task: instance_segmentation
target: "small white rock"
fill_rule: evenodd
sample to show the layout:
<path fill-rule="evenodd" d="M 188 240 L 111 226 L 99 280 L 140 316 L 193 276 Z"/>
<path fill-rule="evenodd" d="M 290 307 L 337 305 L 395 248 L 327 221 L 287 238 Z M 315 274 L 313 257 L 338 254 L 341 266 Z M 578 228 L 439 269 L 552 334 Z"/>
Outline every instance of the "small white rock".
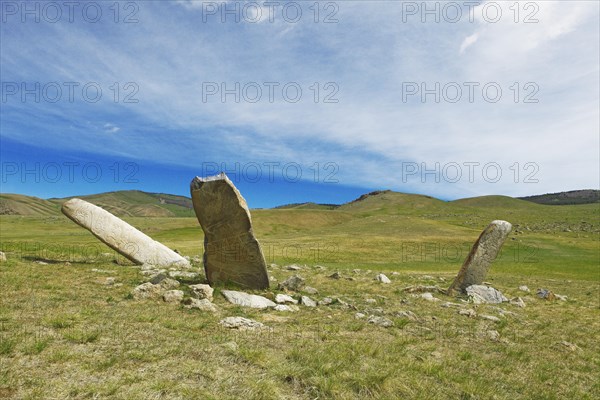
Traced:
<path fill-rule="evenodd" d="M 385 274 L 381 273 L 376 276 L 376 280 L 384 284 L 390 284 L 391 282 L 391 281 Z"/>
<path fill-rule="evenodd" d="M 301 304 L 302 304 L 307 307 L 317 307 L 317 303 L 313 300 L 307 296 L 302 296 L 301 299 Z"/>
<path fill-rule="evenodd" d="M 275 302 L 279 304 L 283 304 L 287 303 L 296 304 L 298 303 L 298 301 L 292 297 L 288 295 L 282 294 L 277 294 L 275 297 Z"/>

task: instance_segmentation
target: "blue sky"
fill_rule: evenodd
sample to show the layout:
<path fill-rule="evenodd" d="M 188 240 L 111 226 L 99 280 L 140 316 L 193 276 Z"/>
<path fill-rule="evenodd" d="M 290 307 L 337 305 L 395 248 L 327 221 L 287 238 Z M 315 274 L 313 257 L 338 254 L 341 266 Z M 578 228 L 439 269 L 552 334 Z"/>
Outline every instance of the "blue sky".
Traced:
<path fill-rule="evenodd" d="M 314 2 L 282 2 L 270 9 L 261 2 L 143 1 L 118 3 L 118 16 L 113 2 L 78 2 L 72 11 L 60 2 L 34 2 L 27 11 L 21 2 L 2 2 L 1 51 L 2 108 L 0 116 L 2 168 L 1 191 L 51 197 L 125 189 L 187 194 L 190 179 L 223 167 L 238 174 L 236 183 L 253 208 L 303 201 L 340 203 L 374 189 L 390 189 L 451 199 L 489 194 L 518 196 L 584 188 L 599 188 L 599 4 L 593 1 L 545 2 L 483 2 L 470 10 L 462 3 L 428 2 L 439 14 L 423 12 L 420 2 L 362 1 L 320 2 L 316 16 Z M 99 180 L 90 175 L 99 168 L 103 175 Z"/>

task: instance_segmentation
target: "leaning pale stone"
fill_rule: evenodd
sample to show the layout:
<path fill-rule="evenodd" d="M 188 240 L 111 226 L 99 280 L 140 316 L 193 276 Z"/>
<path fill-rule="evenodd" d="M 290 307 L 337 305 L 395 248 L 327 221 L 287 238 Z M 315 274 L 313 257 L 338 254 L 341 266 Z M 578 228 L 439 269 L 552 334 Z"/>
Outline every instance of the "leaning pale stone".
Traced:
<path fill-rule="evenodd" d="M 154 240 L 104 209 L 83 200 L 75 198 L 63 203 L 61 210 L 67 217 L 88 230 L 101 241 L 131 261 L 137 264 L 149 264 L 159 266 L 176 265 L 189 266 L 189 262 L 166 246 Z"/>
<path fill-rule="evenodd" d="M 269 283 L 264 256 L 260 245 L 253 232 L 250 213 L 245 200 L 237 189 L 224 173 L 215 176 L 204 178 L 197 177 L 192 180 L 190 187 L 195 214 L 204 232 L 204 266 L 206 276 L 210 285 L 218 283 L 231 283 L 253 289 L 265 289 L 269 287 Z"/>
<path fill-rule="evenodd" d="M 512 229 L 512 225 L 508 222 L 499 220 L 495 220 L 484 230 L 476 241 L 453 282 L 448 290 L 448 294 L 452 294 L 456 291 L 463 292 L 471 285 L 481 285 L 484 281 L 491 264 L 497 256 L 504 242 Z"/>

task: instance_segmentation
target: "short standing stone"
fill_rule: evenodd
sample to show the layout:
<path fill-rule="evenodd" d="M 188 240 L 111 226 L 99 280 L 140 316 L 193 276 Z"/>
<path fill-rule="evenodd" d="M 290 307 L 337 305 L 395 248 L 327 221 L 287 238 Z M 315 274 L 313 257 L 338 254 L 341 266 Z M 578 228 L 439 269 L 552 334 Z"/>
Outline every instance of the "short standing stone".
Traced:
<path fill-rule="evenodd" d="M 243 287 L 254 289 L 265 289 L 269 287 L 269 283 L 264 256 L 260 245 L 253 232 L 250 213 L 245 200 L 237 189 L 224 173 L 203 179 L 199 177 L 193 179 L 190 186 L 192 200 L 196 215 L 205 235 L 204 244 L 204 268 L 209 284 L 222 283 L 233 283 Z"/>
<path fill-rule="evenodd" d="M 452 294 L 455 291 L 464 292 L 466 288 L 472 285 L 481 285 L 485 279 L 490 266 L 498 254 L 503 244 L 511 230 L 513 226 L 508 222 L 499 220 L 495 220 L 484 230 L 476 241 L 453 282 L 448 290 L 448 294 Z"/>
<path fill-rule="evenodd" d="M 62 204 L 61 212 L 79 225 L 87 229 L 101 241 L 131 261 L 137 264 L 142 264 L 146 263 L 161 266 L 174 265 L 189 266 L 189 262 L 166 246 L 154 240 L 104 209 L 80 199 L 74 198 Z"/>
<path fill-rule="evenodd" d="M 391 281 L 385 274 L 381 273 L 376 276 L 376 280 L 382 283 L 387 284 L 391 283 Z"/>
<path fill-rule="evenodd" d="M 198 299 L 205 299 L 212 300 L 213 296 L 214 290 L 213 288 L 206 284 L 197 284 L 193 285 L 189 285 L 189 287 L 191 291 L 191 296 Z"/>
<path fill-rule="evenodd" d="M 230 303 L 245 307 L 247 307 L 263 309 L 276 306 L 276 304 L 270 300 L 264 297 L 256 295 L 248 294 L 243 292 L 228 290 L 222 290 L 221 292 L 224 296 Z"/>

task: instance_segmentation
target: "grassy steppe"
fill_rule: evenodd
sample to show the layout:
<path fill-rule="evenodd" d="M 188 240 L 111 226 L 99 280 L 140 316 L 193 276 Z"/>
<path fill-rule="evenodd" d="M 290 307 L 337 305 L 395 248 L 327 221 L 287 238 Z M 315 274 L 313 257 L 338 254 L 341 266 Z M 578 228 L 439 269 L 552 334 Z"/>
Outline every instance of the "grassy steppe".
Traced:
<path fill-rule="evenodd" d="M 414 398 L 431 399 L 600 398 L 600 352 L 597 347 L 600 330 L 600 210 L 598 205 L 545 206 L 495 195 L 446 203 L 423 196 L 387 192 L 331 210 L 315 208 L 290 208 L 252 211 L 254 227 L 269 263 L 306 265 L 298 273 L 320 292 L 312 298 L 338 297 L 355 306 L 356 310 L 337 304 L 291 313 L 245 309 L 227 304 L 216 290 L 214 303 L 221 309 L 216 316 L 156 300 L 133 301 L 128 293 L 144 280 L 138 269 L 97 241 L 91 234 L 61 216 L 0 216 L 0 246 L 9 259 L 0 265 L 0 398 L 243 399 L 401 399 Z M 481 230 L 493 219 L 506 219 L 515 226 L 487 280 L 509 297 L 522 296 L 527 306 L 462 305 L 479 313 L 500 317 L 500 322 L 458 315 L 457 308 L 441 307 L 442 302 L 459 300 L 435 293 L 441 302 L 429 302 L 401 290 L 412 284 L 448 286 Z M 201 255 L 202 232 L 195 218 L 130 218 L 126 220 L 152 237 L 188 256 Z M 221 317 L 242 315 L 262 322 L 273 330 L 260 332 L 231 332 L 217 325 Z M 395 323 L 392 328 L 381 328 L 354 317 L 356 312 L 384 315 Z M 534 293 L 539 286 L 569 297 L 567 302 L 539 300 Z M 278 266 L 268 269 L 274 280 L 271 290 L 259 294 L 277 293 L 276 283 L 295 273 Z M 393 280 L 391 285 L 380 285 L 372 279 L 380 270 Z M 115 277 L 119 285 L 105 285 L 106 277 Z M 399 311 L 412 311 L 418 318 L 406 318 Z M 533 291 L 528 295 L 517 288 L 527 284 Z M 490 339 L 492 329 L 500 334 L 500 340 Z M 338 270 L 343 279 L 327 278 Z"/>

